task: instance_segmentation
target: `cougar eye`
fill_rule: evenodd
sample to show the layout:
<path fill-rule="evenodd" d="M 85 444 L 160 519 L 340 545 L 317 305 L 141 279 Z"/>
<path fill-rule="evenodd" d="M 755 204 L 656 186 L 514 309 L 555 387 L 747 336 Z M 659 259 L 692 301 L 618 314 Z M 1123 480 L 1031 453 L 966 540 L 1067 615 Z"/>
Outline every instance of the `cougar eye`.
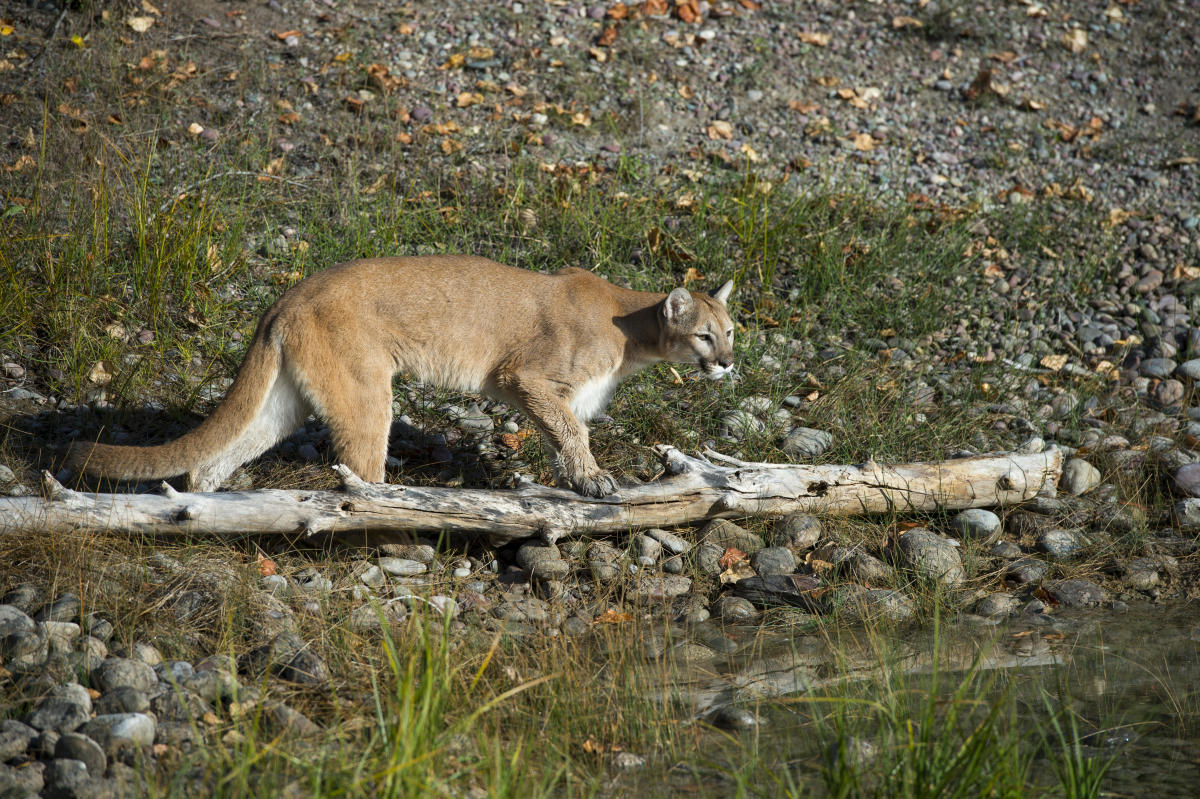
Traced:
<path fill-rule="evenodd" d="M 712 343 L 712 336 L 707 333 L 696 333 L 696 338 L 706 343 Z"/>

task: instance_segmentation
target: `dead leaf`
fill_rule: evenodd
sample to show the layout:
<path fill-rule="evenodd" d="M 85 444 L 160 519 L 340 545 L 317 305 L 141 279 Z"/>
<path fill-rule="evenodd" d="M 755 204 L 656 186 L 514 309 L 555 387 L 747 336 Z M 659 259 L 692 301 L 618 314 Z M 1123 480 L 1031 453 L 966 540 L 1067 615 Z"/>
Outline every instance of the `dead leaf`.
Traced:
<path fill-rule="evenodd" d="M 723 569 L 728 569 L 740 562 L 747 560 L 748 557 L 746 553 L 734 547 L 730 547 L 725 549 L 723 554 L 718 561 L 719 566 Z"/>
<path fill-rule="evenodd" d="M 1039 362 L 1042 367 L 1055 371 L 1060 371 L 1066 364 L 1069 356 L 1061 354 L 1048 354 L 1042 358 Z"/>
<path fill-rule="evenodd" d="M 484 102 L 484 98 L 482 94 L 478 92 L 461 92 L 456 99 L 456 105 L 460 108 L 464 108 Z"/>
<path fill-rule="evenodd" d="M 616 41 L 618 34 L 618 27 L 611 25 L 606 27 L 596 39 L 596 44 L 601 47 L 609 47 Z"/>
<path fill-rule="evenodd" d="M 257 565 L 260 576 L 270 576 L 277 574 L 277 566 L 275 562 L 261 553 L 257 553 Z"/>
<path fill-rule="evenodd" d="M 801 41 L 807 44 L 819 47 L 826 47 L 830 44 L 831 38 L 831 34 L 808 31 L 800 31 L 796 34 Z"/>
<path fill-rule="evenodd" d="M 594 622 L 604 624 L 616 624 L 627 623 L 633 621 L 633 617 L 631 613 L 620 612 L 613 608 L 609 608 L 603 613 L 594 618 Z"/>
<path fill-rule="evenodd" d="M 499 436 L 499 443 L 506 448 L 514 451 L 518 451 L 521 449 L 523 442 L 516 434 L 510 433 L 504 433 Z"/>
<path fill-rule="evenodd" d="M 463 143 L 449 137 L 441 139 L 440 146 L 442 152 L 446 155 L 450 155 L 461 150 L 465 147 Z"/>
<path fill-rule="evenodd" d="M 1073 28 L 1062 36 L 1060 41 L 1063 47 L 1075 54 L 1081 54 L 1088 48 L 1088 37 L 1086 31 L 1081 28 Z"/>
<path fill-rule="evenodd" d="M 281 156 L 269 161 L 264 172 L 268 175 L 277 176 L 283 172 L 285 162 L 285 158 Z"/>
<path fill-rule="evenodd" d="M 686 271 L 683 277 L 683 282 L 685 285 L 690 282 L 702 281 L 705 279 L 703 274 L 698 271 L 695 267 L 689 267 Z"/>
<path fill-rule="evenodd" d="M 102 360 L 96 362 L 89 371 L 88 381 L 96 385 L 106 385 L 112 381 L 114 369 L 111 362 Z"/>
<path fill-rule="evenodd" d="M 872 151 L 875 147 L 875 143 L 873 137 L 868 133 L 859 133 L 853 137 L 854 150 L 867 152 Z"/>
<path fill-rule="evenodd" d="M 819 110 L 819 105 L 812 103 L 805 103 L 801 101 L 793 100 L 788 103 L 789 108 L 792 110 L 802 114 L 810 114 Z"/>
<path fill-rule="evenodd" d="M 652 253 L 661 257 L 668 261 L 676 263 L 685 263 L 695 260 L 695 256 L 687 250 L 672 244 L 667 234 L 657 227 L 653 227 L 647 231 L 646 238 Z"/>
<path fill-rule="evenodd" d="M 607 14 L 610 18 L 618 20 L 624 19 L 628 16 L 629 10 L 625 2 L 617 2 L 607 10 Z"/>
<path fill-rule="evenodd" d="M 198 136 L 203 133 L 204 127 L 198 123 L 194 122 L 188 126 L 187 131 L 190 135 L 194 136 Z"/>
<path fill-rule="evenodd" d="M 293 29 L 287 31 L 275 33 L 276 38 L 281 41 L 285 41 L 290 38 L 294 38 L 298 39 L 303 37 L 302 31 Z M 347 53 L 345 58 L 341 58 L 341 60 L 348 60 L 349 54 Z"/>
<path fill-rule="evenodd" d="M 924 27 L 923 21 L 910 16 L 895 16 L 892 20 L 892 27 L 897 30 L 907 28 L 920 28 Z"/>
<path fill-rule="evenodd" d="M 733 128 L 730 122 L 723 120 L 714 120 L 707 126 L 706 131 L 710 139 L 717 140 L 731 140 L 733 137 Z"/>
<path fill-rule="evenodd" d="M 131 16 L 125 19 L 126 25 L 134 31 L 138 33 L 144 33 L 150 29 L 155 23 L 155 19 L 150 16 Z"/>

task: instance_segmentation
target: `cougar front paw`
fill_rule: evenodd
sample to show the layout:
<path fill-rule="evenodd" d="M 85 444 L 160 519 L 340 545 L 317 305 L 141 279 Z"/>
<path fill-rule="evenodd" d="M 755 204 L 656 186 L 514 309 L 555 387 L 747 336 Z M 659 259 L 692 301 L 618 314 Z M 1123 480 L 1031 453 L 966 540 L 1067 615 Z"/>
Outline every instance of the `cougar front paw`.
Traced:
<path fill-rule="evenodd" d="M 599 471 L 592 474 L 571 481 L 572 486 L 576 492 L 584 496 L 599 498 L 615 494 L 618 488 L 618 484 L 612 475 L 606 471 Z"/>

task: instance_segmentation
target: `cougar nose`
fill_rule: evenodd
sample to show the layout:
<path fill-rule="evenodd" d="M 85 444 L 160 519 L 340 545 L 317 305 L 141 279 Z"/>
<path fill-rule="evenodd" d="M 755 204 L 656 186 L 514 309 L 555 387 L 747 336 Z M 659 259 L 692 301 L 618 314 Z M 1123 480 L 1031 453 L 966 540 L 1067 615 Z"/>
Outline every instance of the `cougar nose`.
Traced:
<path fill-rule="evenodd" d="M 732 365 L 732 359 L 722 359 L 718 361 L 720 366 L 725 369 L 729 369 Z"/>

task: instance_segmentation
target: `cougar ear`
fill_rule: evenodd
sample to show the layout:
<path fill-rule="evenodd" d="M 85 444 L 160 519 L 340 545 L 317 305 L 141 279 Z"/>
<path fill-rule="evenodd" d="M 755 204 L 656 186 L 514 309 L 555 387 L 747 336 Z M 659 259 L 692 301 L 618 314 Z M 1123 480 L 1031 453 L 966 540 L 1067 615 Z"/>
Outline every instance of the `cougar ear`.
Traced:
<path fill-rule="evenodd" d="M 715 291 L 711 293 L 712 297 L 723 305 L 726 305 L 733 288 L 733 280 L 728 281 Z"/>
<path fill-rule="evenodd" d="M 663 304 L 663 315 L 666 320 L 673 321 L 679 319 L 680 317 L 691 310 L 694 302 L 689 291 L 682 288 L 676 288 L 670 292 Z"/>

